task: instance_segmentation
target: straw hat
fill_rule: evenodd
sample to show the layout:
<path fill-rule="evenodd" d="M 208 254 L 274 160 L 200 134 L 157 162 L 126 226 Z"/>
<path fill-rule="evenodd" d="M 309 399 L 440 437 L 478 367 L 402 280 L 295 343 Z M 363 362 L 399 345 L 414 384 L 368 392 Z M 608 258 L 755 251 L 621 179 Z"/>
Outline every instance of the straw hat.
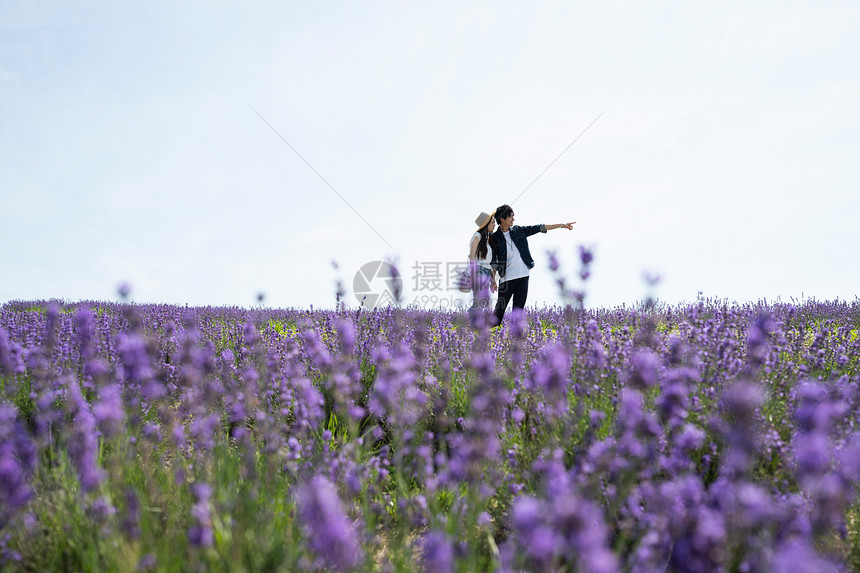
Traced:
<path fill-rule="evenodd" d="M 489 214 L 485 212 L 481 212 L 477 218 L 476 217 L 475 222 L 479 229 L 485 226 L 489 221 L 492 217 L 494 213 L 493 214 Z"/>

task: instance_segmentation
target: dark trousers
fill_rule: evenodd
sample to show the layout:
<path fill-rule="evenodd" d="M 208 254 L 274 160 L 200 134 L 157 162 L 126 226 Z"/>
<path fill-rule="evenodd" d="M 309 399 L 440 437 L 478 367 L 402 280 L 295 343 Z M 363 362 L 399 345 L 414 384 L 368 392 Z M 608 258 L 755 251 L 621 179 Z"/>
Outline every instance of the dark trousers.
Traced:
<path fill-rule="evenodd" d="M 528 286 L 529 276 L 524 277 L 503 282 L 499 286 L 497 303 L 495 309 L 496 324 L 501 324 L 506 309 L 511 298 L 513 298 L 513 308 L 523 309 L 525 305 L 528 291 Z"/>

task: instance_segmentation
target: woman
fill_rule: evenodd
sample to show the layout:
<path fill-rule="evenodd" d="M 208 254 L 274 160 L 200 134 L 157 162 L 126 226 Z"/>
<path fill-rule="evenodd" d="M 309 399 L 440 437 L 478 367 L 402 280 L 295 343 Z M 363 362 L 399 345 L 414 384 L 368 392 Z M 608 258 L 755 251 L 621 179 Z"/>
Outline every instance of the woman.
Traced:
<path fill-rule="evenodd" d="M 489 309 L 490 301 L 490 291 L 497 292 L 496 273 L 491 267 L 492 255 L 488 240 L 495 227 L 496 223 L 493 214 L 482 213 L 475 219 L 478 229 L 471 237 L 469 249 L 469 262 L 472 280 L 471 284 L 474 297 L 472 306 L 469 311 L 473 321 L 485 310 Z"/>

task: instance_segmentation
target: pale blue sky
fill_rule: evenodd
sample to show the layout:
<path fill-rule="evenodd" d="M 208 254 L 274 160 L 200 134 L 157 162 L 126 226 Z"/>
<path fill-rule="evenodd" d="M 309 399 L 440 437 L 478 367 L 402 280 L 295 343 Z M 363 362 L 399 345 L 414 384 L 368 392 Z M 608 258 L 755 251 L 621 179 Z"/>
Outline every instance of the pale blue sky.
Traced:
<path fill-rule="evenodd" d="M 351 289 L 353 274 L 366 261 L 398 256 L 409 289 L 415 262 L 463 261 L 476 214 L 513 200 L 582 129 L 607 107 L 606 115 L 514 205 L 518 224 L 577 222 L 574 231 L 556 230 L 530 240 L 537 264 L 531 275 L 529 304 L 558 302 L 545 251 L 556 248 L 571 277 L 576 269 L 576 246 L 586 243 L 596 250 L 588 302 L 607 306 L 634 302 L 645 295 L 644 270 L 664 277 L 655 294 L 669 302 L 695 299 L 697 293 L 740 301 L 779 297 L 855 298 L 860 282 L 855 224 L 860 205 L 860 6 L 858 2 L 428 2 L 392 3 L 26 2 L 2 0 L 0 15 L 0 300 L 52 298 L 114 300 L 118 283 L 130 282 L 135 301 L 249 306 L 262 291 L 270 306 L 332 306 L 338 277 Z M 268 120 L 392 246 L 393 251 L 261 121 L 254 109 Z M 422 295 L 450 298 L 464 294 L 406 291 L 407 302 Z"/>

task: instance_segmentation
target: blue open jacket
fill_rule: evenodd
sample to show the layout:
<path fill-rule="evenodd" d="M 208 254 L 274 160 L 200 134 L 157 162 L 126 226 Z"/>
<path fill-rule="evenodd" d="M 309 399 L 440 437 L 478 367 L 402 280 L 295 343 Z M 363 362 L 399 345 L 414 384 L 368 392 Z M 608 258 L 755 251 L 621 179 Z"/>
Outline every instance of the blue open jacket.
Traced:
<path fill-rule="evenodd" d="M 513 243 L 518 249 L 523 260 L 529 269 L 533 268 L 535 264 L 529 250 L 527 238 L 539 232 L 546 233 L 547 231 L 545 224 L 529 226 L 512 226 L 510 229 L 510 236 Z M 492 251 L 491 267 L 497 271 L 500 277 L 505 277 L 507 261 L 507 244 L 505 240 L 504 235 L 499 227 L 490 237 L 489 241 Z"/>

